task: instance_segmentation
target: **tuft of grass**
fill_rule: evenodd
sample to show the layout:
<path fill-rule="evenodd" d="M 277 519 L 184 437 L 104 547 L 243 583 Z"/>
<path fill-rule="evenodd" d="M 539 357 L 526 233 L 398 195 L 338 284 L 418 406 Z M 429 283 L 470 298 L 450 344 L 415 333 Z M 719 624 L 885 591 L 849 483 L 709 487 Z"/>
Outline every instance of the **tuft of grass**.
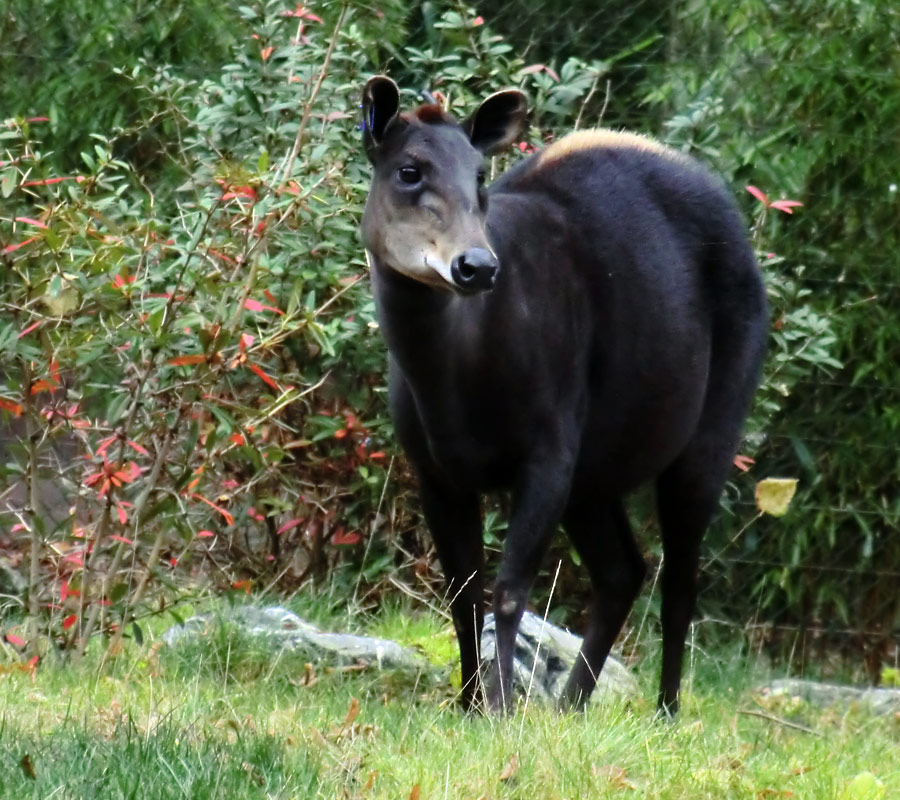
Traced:
<path fill-rule="evenodd" d="M 0 797 L 84 798 L 382 798 L 567 800 L 573 798 L 746 799 L 775 798 L 874 800 L 900 797 L 900 719 L 871 716 L 861 709 L 822 710 L 794 701 L 756 696 L 753 664 L 737 652 L 698 655 L 689 674 L 682 716 L 674 724 L 655 720 L 651 689 L 637 699 L 594 704 L 584 715 L 562 714 L 534 704 L 506 719 L 467 716 L 456 710 L 446 673 L 430 669 L 415 677 L 308 665 L 288 653 L 273 657 L 252 641 L 227 630 L 197 645 L 170 651 L 147 638 L 142 648 L 132 641 L 114 661 L 92 652 L 78 665 L 54 664 L 49 656 L 33 676 L 16 671 L 0 676 Z M 376 617 L 354 619 L 352 627 L 419 647 L 436 663 L 456 656 L 448 622 L 433 613 L 401 604 L 386 607 Z M 652 653 L 639 668 L 642 685 L 654 684 L 656 657 Z"/>

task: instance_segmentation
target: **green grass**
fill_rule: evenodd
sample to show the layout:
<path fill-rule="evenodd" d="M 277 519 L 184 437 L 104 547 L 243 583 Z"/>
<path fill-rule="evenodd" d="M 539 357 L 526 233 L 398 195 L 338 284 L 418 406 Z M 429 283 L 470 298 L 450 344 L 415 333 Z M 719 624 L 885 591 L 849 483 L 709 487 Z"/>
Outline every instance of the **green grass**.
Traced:
<path fill-rule="evenodd" d="M 116 660 L 102 664 L 99 649 L 78 665 L 55 664 L 47 657 L 35 676 L 7 671 L 0 677 L 0 798 L 400 798 L 521 798 L 532 800 L 575 798 L 802 798 L 806 800 L 885 800 L 900 797 L 900 719 L 871 716 L 861 710 L 821 710 L 793 702 L 769 703 L 753 694 L 754 674 L 742 658 L 698 655 L 680 719 L 674 724 L 655 721 L 651 702 L 656 660 L 652 655 L 639 674 L 645 694 L 634 701 L 593 707 L 584 715 L 561 715 L 535 705 L 505 720 L 463 716 L 452 704 L 451 668 L 430 668 L 416 675 L 310 668 L 293 656 L 272 657 L 250 640 L 234 634 L 214 633 L 205 644 L 172 651 L 147 641 L 142 649 L 132 642 Z M 446 622 L 436 615 L 394 605 L 375 618 L 344 624 L 420 647 L 434 662 L 454 651 Z M 873 772 L 883 788 L 868 793 L 858 775 Z M 812 733 L 788 726 L 784 720 L 808 728 Z"/>

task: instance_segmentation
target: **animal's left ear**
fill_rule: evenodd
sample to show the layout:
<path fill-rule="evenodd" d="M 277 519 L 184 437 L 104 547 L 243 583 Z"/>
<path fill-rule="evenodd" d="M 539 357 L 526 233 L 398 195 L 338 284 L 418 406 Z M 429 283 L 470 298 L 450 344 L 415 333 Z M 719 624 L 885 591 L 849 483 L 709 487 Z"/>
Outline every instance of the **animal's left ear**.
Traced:
<path fill-rule="evenodd" d="M 400 97 L 399 89 L 394 81 L 385 76 L 375 76 L 366 83 L 362 93 L 363 127 L 363 136 L 365 149 L 370 161 L 374 159 L 376 152 L 382 141 L 387 128 L 398 116 Z"/>
<path fill-rule="evenodd" d="M 486 155 L 494 155 L 506 149 L 518 138 L 524 129 L 527 113 L 527 98 L 520 90 L 504 90 L 491 95 L 484 100 L 474 114 L 463 123 L 463 128 L 467 132 L 474 147 Z"/>

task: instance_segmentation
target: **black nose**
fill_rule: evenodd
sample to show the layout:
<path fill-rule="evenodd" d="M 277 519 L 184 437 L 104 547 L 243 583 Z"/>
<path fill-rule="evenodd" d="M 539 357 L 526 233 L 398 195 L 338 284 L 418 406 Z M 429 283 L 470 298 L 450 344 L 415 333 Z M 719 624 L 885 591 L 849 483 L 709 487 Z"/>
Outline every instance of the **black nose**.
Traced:
<path fill-rule="evenodd" d="M 496 257 L 486 249 L 480 248 L 470 248 L 454 258 L 451 264 L 451 277 L 454 283 L 459 289 L 469 292 L 485 291 L 493 288 L 499 267 L 499 263 Z"/>

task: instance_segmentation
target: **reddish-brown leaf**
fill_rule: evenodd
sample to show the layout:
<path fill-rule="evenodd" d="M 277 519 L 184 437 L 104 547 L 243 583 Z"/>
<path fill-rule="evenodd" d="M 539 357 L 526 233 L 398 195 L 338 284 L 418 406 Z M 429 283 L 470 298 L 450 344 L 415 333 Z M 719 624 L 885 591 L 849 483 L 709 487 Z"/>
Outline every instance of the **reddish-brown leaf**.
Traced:
<path fill-rule="evenodd" d="M 296 527 L 305 521 L 301 518 L 295 518 L 297 519 L 292 519 L 286 522 L 277 529 L 276 534 L 281 534 Z"/>
<path fill-rule="evenodd" d="M 346 532 L 339 528 L 332 536 L 332 544 L 337 545 L 353 545 L 358 543 L 361 538 L 360 534 L 355 532 Z"/>
<path fill-rule="evenodd" d="M 223 508 L 197 493 L 194 493 L 190 496 L 203 502 L 221 514 L 226 521 L 226 523 L 230 526 L 234 524 L 234 519 L 233 515 Z"/>
<path fill-rule="evenodd" d="M 62 624 L 63 630 L 67 630 L 73 626 L 77 621 L 79 617 L 75 614 L 71 614 L 65 618 Z"/>
<path fill-rule="evenodd" d="M 193 365 L 207 362 L 207 356 L 204 354 L 191 354 L 189 355 L 183 355 L 169 359 L 166 363 L 170 365 L 177 366 Z"/>
<path fill-rule="evenodd" d="M 24 647 L 26 644 L 25 640 L 20 637 L 16 635 L 11 633 L 7 633 L 5 637 L 7 642 L 13 645 L 19 647 Z"/>
<path fill-rule="evenodd" d="M 22 406 L 19 404 L 4 398 L 0 398 L 0 409 L 10 412 L 15 416 L 20 416 L 22 412 Z"/>
<path fill-rule="evenodd" d="M 266 373 L 257 365 L 253 364 L 248 364 L 249 368 L 268 385 L 277 391 L 280 391 L 278 384 Z"/>

